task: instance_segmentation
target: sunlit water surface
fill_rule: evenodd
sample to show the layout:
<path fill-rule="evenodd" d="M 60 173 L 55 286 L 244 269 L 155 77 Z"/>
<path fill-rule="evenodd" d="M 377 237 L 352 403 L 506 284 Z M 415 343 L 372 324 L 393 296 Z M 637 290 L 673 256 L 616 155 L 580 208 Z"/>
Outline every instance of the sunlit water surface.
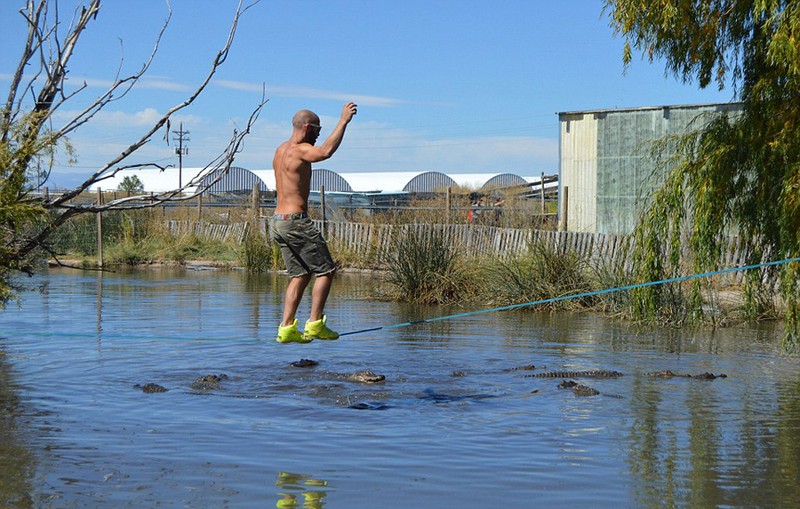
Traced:
<path fill-rule="evenodd" d="M 641 330 L 592 314 L 518 312 L 492 313 L 342 337 L 339 341 L 283 346 L 274 341 L 286 279 L 283 275 L 251 277 L 241 273 L 206 271 L 145 271 L 101 274 L 66 270 L 53 270 L 26 283 L 20 306 L 12 304 L 0 315 L 0 439 L 0 503 L 16 507 L 255 507 L 400 508 L 759 506 L 794 506 L 800 498 L 800 361 L 780 348 L 780 324 L 709 331 Z M 431 307 L 414 308 L 371 299 L 376 277 L 344 275 L 336 282 L 327 311 L 331 327 L 344 332 L 466 311 Z M 582 397 L 557 387 L 560 380 L 527 376 L 549 370 L 585 371 L 595 369 L 618 370 L 625 375 L 615 379 L 574 379 L 601 392 L 600 396 Z M 666 369 L 687 374 L 727 374 L 715 380 L 649 378 L 646 373 Z M 349 382 L 344 375 L 363 369 L 387 376 L 382 385 Z M 225 373 L 219 389 L 194 390 L 191 383 L 201 375 Z M 133 386 L 157 383 L 169 392 L 148 394 Z M 299 368 L 290 364 L 303 358 L 320 362 L 315 368 Z M 308 312 L 308 298 L 299 311 L 302 324 Z M 534 371 L 508 369 L 533 363 Z"/>

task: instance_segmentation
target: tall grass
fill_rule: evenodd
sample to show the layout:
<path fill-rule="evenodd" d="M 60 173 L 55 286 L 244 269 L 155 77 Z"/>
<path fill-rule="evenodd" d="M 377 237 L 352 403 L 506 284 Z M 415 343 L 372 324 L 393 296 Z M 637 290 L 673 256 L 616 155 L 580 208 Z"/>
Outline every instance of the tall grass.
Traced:
<path fill-rule="evenodd" d="M 493 258 L 486 268 L 486 301 L 496 305 L 506 305 L 536 301 L 588 292 L 591 287 L 587 260 L 572 250 L 563 249 L 545 242 L 533 241 L 526 252 L 504 258 Z M 591 301 L 585 297 L 554 302 L 542 305 L 536 309 L 564 309 L 590 305 Z"/>
<path fill-rule="evenodd" d="M 475 295 L 476 280 L 471 269 L 458 248 L 445 234 L 442 229 L 418 229 L 410 225 L 395 237 L 393 249 L 385 263 L 388 273 L 388 282 L 392 290 L 390 297 L 421 303 L 444 304 L 467 300 Z"/>
<path fill-rule="evenodd" d="M 266 272 L 272 270 L 274 265 L 274 255 L 273 244 L 268 237 L 264 237 L 257 228 L 251 228 L 239 250 L 239 260 L 242 266 L 249 272 Z"/>
<path fill-rule="evenodd" d="M 233 265 L 237 259 L 239 248 L 234 242 L 225 242 L 202 238 L 189 234 L 175 237 L 168 230 L 165 224 L 167 217 L 162 209 L 145 209 L 133 211 L 112 211 L 103 214 L 103 237 L 104 263 L 108 265 L 136 265 L 158 261 L 182 263 L 188 260 L 209 260 L 226 265 Z M 85 265 L 91 265 L 97 262 L 93 259 L 97 254 L 97 222 L 95 214 L 84 214 L 73 218 L 55 232 L 51 237 L 51 249 L 61 257 L 73 257 L 79 259 Z M 177 209 L 171 212 L 171 218 L 180 218 L 188 213 L 185 209 Z"/>

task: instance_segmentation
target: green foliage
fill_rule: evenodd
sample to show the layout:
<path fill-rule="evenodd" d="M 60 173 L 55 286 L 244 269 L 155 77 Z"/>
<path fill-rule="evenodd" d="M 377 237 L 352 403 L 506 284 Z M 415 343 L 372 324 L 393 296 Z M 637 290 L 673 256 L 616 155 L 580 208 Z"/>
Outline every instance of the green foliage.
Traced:
<path fill-rule="evenodd" d="M 243 244 L 239 250 L 239 257 L 241 265 L 249 272 L 266 272 L 272 269 L 273 263 L 273 250 L 272 243 L 258 232 L 251 229 L 248 233 Z"/>
<path fill-rule="evenodd" d="M 13 284 L 10 279 L 14 272 L 19 271 L 31 273 L 40 253 L 36 252 L 20 255 L 20 249 L 45 217 L 46 211 L 39 200 L 30 195 L 31 188 L 28 178 L 28 162 L 38 157 L 48 156 L 52 149 L 47 133 L 42 134 L 43 141 L 36 143 L 26 142 L 25 133 L 33 115 L 28 115 L 13 123 L 3 123 L 0 135 L 0 238 L 0 296 L 0 309 L 14 294 Z"/>
<path fill-rule="evenodd" d="M 634 260 L 640 281 L 669 277 L 688 270 L 697 272 L 718 268 L 724 264 L 723 245 L 728 235 L 739 235 L 747 249 L 746 264 L 800 256 L 800 44 L 800 6 L 797 2 L 729 0 L 710 3 L 681 0 L 648 1 L 606 0 L 613 27 L 626 38 L 625 62 L 630 62 L 630 44 L 652 59 L 663 58 L 669 71 L 685 81 L 696 79 L 702 88 L 714 79 L 721 89 L 729 79 L 736 88 L 742 104 L 742 115 L 735 117 L 722 116 L 680 139 L 676 150 L 680 158 L 673 166 L 663 168 L 668 174 L 664 186 L 656 192 L 637 230 Z M 786 339 L 793 341 L 800 339 L 800 289 L 797 263 L 767 269 L 746 278 L 745 316 L 758 317 L 767 311 L 778 286 L 786 306 Z M 634 293 L 636 312 L 642 317 L 661 313 L 665 289 L 650 287 Z M 689 301 L 698 302 L 696 284 Z"/>
<path fill-rule="evenodd" d="M 455 243 L 440 229 L 418 229 L 408 224 L 395 239 L 392 254 L 386 262 L 389 283 L 395 292 L 395 297 L 419 303 L 440 304 L 456 302 L 470 297 L 474 292 L 476 278 L 472 276 L 468 266 Z"/>
<path fill-rule="evenodd" d="M 140 193 L 144 191 L 144 186 L 140 179 L 135 175 L 130 175 L 124 177 L 117 188 L 122 191 L 126 191 L 130 193 Z"/>
<path fill-rule="evenodd" d="M 489 300 L 494 305 L 509 305 L 577 294 L 590 291 L 587 261 L 574 251 L 545 242 L 532 242 L 526 252 L 512 257 L 496 259 L 488 265 L 486 273 L 487 281 L 486 289 L 490 291 Z M 588 300 L 575 298 L 538 306 L 536 310 L 547 309 L 552 310 L 570 308 L 588 304 Z"/>
<path fill-rule="evenodd" d="M 161 212 L 153 209 L 143 209 L 134 211 L 108 211 L 103 213 L 103 230 L 104 264 L 109 265 L 121 264 L 136 265 L 158 261 L 183 263 L 188 260 L 208 260 L 231 264 L 236 261 L 242 248 L 232 243 L 201 238 L 192 234 L 173 236 L 167 229 Z M 97 224 L 96 215 L 75 215 L 50 236 L 52 250 L 62 256 L 75 256 L 79 258 L 97 257 Z"/>

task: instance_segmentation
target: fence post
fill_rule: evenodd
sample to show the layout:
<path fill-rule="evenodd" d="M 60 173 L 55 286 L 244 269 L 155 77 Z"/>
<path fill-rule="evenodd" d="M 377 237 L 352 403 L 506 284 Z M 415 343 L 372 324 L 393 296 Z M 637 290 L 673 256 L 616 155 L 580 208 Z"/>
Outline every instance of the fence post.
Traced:
<path fill-rule="evenodd" d="M 103 266 L 103 249 L 102 240 L 103 236 L 102 231 L 102 212 L 98 211 L 96 215 L 97 225 L 97 247 L 98 265 L 101 269 Z M 97 187 L 97 205 L 98 207 L 102 206 L 103 198 L 101 187 Z"/>
<path fill-rule="evenodd" d="M 449 185 L 447 188 L 446 197 L 446 213 L 445 224 L 450 224 L 450 214 L 452 195 L 452 189 Z"/>
<path fill-rule="evenodd" d="M 326 202 L 324 185 L 321 185 L 320 188 L 321 212 L 322 229 L 321 233 L 323 238 L 327 238 L 326 232 L 327 228 Z"/>
<path fill-rule="evenodd" d="M 197 201 L 197 220 L 198 222 L 202 222 L 202 193 L 198 194 Z"/>
<path fill-rule="evenodd" d="M 568 207 L 569 197 L 568 186 L 563 186 L 563 195 L 561 201 L 561 215 L 559 223 L 559 231 L 566 231 L 568 223 Z"/>
<path fill-rule="evenodd" d="M 544 216 L 546 211 L 545 208 L 545 185 L 544 181 L 545 173 L 543 172 L 541 173 L 540 188 L 540 198 L 541 210 L 542 220 L 539 224 L 543 224 Z"/>

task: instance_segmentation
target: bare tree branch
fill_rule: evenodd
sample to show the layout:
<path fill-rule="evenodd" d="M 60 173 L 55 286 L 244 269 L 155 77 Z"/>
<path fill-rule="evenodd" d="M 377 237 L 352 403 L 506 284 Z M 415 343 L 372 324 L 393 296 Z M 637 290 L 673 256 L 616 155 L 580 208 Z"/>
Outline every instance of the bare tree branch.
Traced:
<path fill-rule="evenodd" d="M 174 114 L 191 105 L 206 88 L 227 57 L 232 46 L 240 17 L 255 3 L 245 6 L 240 0 L 234 15 L 226 42 L 214 58 L 206 76 L 187 99 L 169 109 L 137 140 L 74 189 L 58 196 L 48 197 L 40 203 L 44 207 L 58 212 L 32 236 L 25 238 L 16 238 L 16 255 L 22 259 L 39 247 L 43 247 L 50 234 L 76 214 L 110 210 L 146 208 L 169 202 L 186 200 L 197 196 L 226 175 L 267 100 L 263 94 L 260 102 L 251 114 L 243 131 L 235 130 L 226 148 L 197 175 L 181 187 L 158 195 L 130 197 L 104 204 L 74 204 L 70 201 L 94 185 L 114 176 L 124 169 L 160 166 L 154 163 L 124 164 L 124 161 L 146 144 L 166 125 Z M 43 16 L 47 0 L 40 0 L 39 10 L 33 11 L 33 0 L 29 1 L 29 10 L 40 15 L 27 17 L 30 27 L 25 56 L 29 61 L 35 48 L 43 59 L 47 39 L 58 47 L 56 54 L 44 67 L 46 76 L 37 96 L 21 141 L 29 146 L 15 162 L 18 171 L 26 171 L 39 145 L 51 146 L 90 120 L 107 105 L 128 93 L 148 70 L 155 57 L 171 16 L 171 9 L 157 37 L 151 54 L 138 72 L 120 79 L 118 72 L 112 85 L 91 104 L 60 128 L 44 135 L 43 127 L 55 110 L 85 88 L 85 84 L 76 91 L 66 95 L 63 90 L 69 61 L 79 37 L 91 19 L 95 18 L 99 10 L 100 0 L 94 0 L 80 11 L 66 36 L 62 47 L 54 27 L 49 30 Z M 203 178 L 212 172 L 217 172 L 213 181 L 203 182 Z M 3 122 L 10 123 L 13 116 L 5 112 Z M 10 95 L 8 103 L 14 104 L 15 92 Z M 23 70 L 21 66 L 18 85 L 21 81 Z"/>

